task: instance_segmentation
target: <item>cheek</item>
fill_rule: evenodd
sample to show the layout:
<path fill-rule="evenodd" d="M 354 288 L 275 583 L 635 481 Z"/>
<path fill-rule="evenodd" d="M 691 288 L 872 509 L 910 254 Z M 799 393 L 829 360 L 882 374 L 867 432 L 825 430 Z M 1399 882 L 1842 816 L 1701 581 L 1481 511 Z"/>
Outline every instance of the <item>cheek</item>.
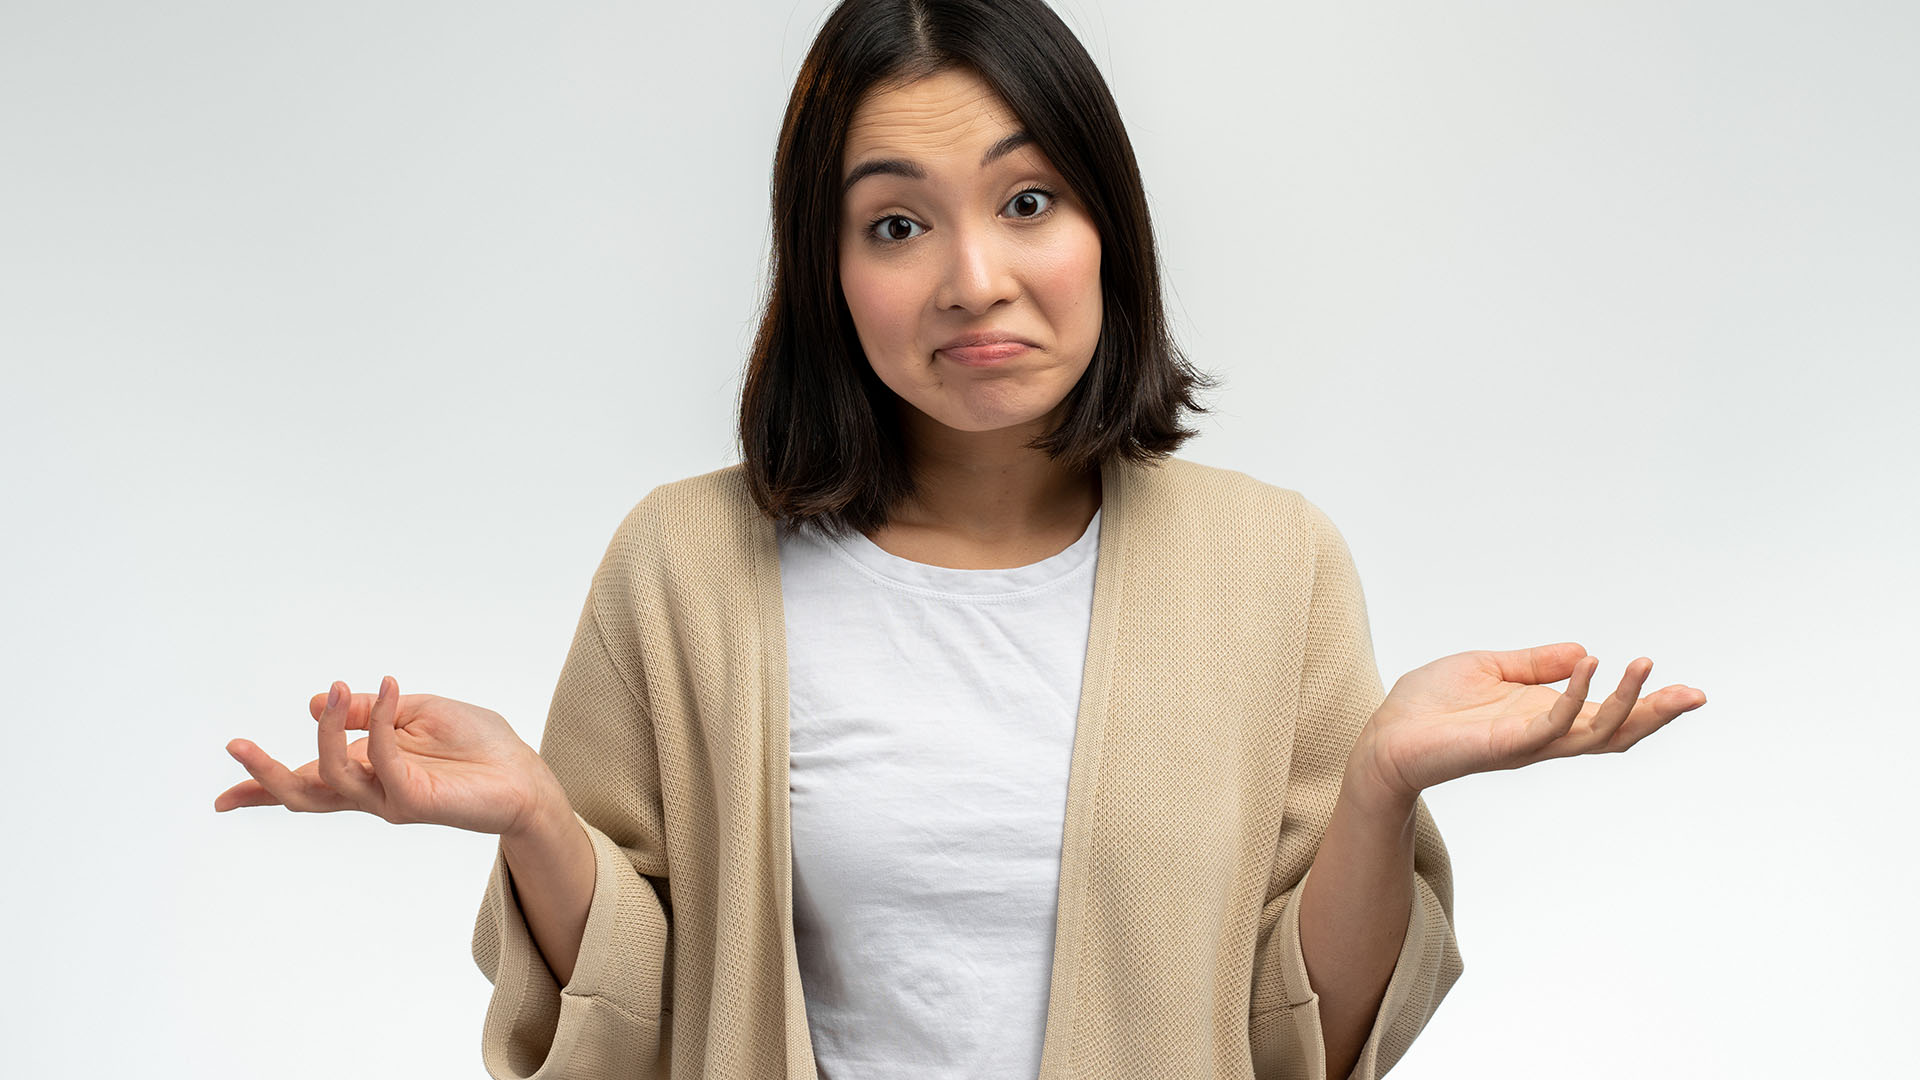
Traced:
<path fill-rule="evenodd" d="M 871 354 L 883 354 L 902 337 L 910 335 L 912 328 L 911 316 L 918 306 L 909 277 L 892 268 L 882 268 L 859 253 L 842 251 L 840 263 L 840 284 L 861 340 Z"/>
<path fill-rule="evenodd" d="M 1101 250 L 1098 234 L 1090 222 L 1076 222 L 1077 227 L 1061 236 L 1059 242 L 1046 248 L 1045 261 L 1037 278 L 1044 292 L 1058 331 L 1064 334 L 1097 334 L 1101 316 L 1102 291 L 1100 278 Z"/>

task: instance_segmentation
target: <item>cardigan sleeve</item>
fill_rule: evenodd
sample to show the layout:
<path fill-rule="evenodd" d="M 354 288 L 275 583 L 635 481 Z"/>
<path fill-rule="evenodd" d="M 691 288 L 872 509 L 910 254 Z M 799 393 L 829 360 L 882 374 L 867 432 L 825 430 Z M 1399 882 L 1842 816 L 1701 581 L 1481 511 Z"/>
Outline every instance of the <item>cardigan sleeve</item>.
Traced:
<path fill-rule="evenodd" d="M 1363 726 L 1385 697 L 1375 660 L 1362 587 L 1345 540 L 1323 511 L 1303 499 L 1312 537 L 1313 581 L 1301 678 L 1300 705 L 1276 861 L 1256 939 L 1250 1023 L 1255 1074 L 1261 1080 L 1326 1080 L 1326 1051 L 1317 995 L 1309 984 L 1299 931 L 1299 897 L 1335 807 L 1349 756 Z M 1452 925 L 1453 895 L 1450 858 L 1423 798 L 1415 806 L 1414 896 L 1405 938 L 1379 1009 L 1350 1079 L 1375 1080 L 1387 1072 L 1405 1053 L 1464 969 Z"/>
<path fill-rule="evenodd" d="M 473 932 L 472 957 L 493 986 L 482 1030 L 482 1059 L 488 1075 L 499 1080 L 621 1080 L 665 1074 L 670 1027 L 670 907 L 657 752 L 637 662 L 620 665 L 602 627 L 602 608 L 615 620 L 623 609 L 615 541 L 591 588 L 551 703 L 540 752 L 566 792 L 577 822 L 593 843 L 596 877 L 578 961 L 568 984 L 560 986 L 530 933 L 502 847 L 498 847 Z"/>

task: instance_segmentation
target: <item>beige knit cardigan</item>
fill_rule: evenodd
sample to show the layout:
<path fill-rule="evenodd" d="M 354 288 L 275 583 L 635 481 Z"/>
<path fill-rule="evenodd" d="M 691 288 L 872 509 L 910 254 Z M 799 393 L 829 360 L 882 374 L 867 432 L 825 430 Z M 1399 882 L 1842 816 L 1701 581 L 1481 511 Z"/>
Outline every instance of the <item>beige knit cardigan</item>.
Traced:
<path fill-rule="evenodd" d="M 1323 1029 L 1300 946 L 1298 897 L 1335 805 L 1350 747 L 1383 697 L 1360 583 L 1343 536 L 1304 496 L 1229 470 L 1174 458 L 1104 468 L 1094 598 L 1065 812 L 1057 923 L 1039 1080 L 1325 1077 Z M 483 1026 L 482 1061 L 493 1078 L 816 1078 L 792 929 L 787 667 L 776 531 L 751 501 L 740 465 L 656 487 L 621 522 L 595 574 L 552 701 L 540 749 L 596 850 L 597 879 L 572 981 L 558 985 L 524 922 L 503 852 L 497 852 L 473 933 L 472 956 L 493 987 Z M 1415 895 L 1405 941 L 1353 1077 L 1377 1078 L 1399 1060 L 1463 970 L 1452 926 L 1451 862 L 1423 799 L 1416 806 Z"/>

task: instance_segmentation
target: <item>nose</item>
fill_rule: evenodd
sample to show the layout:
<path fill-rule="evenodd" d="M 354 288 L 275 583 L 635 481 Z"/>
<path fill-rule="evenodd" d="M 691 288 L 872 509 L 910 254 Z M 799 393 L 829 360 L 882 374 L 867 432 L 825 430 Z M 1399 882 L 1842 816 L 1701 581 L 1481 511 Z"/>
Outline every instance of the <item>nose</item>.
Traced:
<path fill-rule="evenodd" d="M 1002 240 L 989 228 L 955 228 L 950 232 L 953 242 L 935 303 L 943 309 L 959 309 L 974 313 L 984 313 L 1000 302 L 1013 300 L 1019 295 L 1020 287 Z"/>

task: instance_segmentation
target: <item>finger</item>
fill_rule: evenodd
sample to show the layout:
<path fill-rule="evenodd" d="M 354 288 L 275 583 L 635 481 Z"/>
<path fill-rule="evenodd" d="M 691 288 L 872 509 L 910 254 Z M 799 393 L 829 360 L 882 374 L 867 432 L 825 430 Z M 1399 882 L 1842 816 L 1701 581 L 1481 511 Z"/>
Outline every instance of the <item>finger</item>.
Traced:
<path fill-rule="evenodd" d="M 377 701 L 377 694 L 353 693 L 345 696 L 344 730 L 370 730 L 372 705 Z M 329 694 L 322 693 L 311 696 L 309 703 L 310 714 L 317 722 L 325 712 Z M 416 702 L 433 695 L 415 694 L 402 696 L 396 695 L 396 726 L 402 728 L 407 725 L 399 719 L 399 713 L 404 712 L 410 699 Z"/>
<path fill-rule="evenodd" d="M 1704 705 L 1708 699 L 1703 691 L 1683 684 L 1672 684 L 1648 696 L 1650 698 L 1661 697 L 1667 706 L 1680 712 L 1690 711 Z"/>
<path fill-rule="evenodd" d="M 1605 752 L 1615 735 L 1627 721 L 1640 701 L 1639 694 L 1650 674 L 1653 664 L 1650 658 L 1640 657 L 1628 664 L 1616 689 L 1594 713 L 1589 736 L 1582 741 L 1582 753 L 1599 751 Z"/>
<path fill-rule="evenodd" d="M 1623 752 L 1642 739 L 1668 724 L 1679 713 L 1650 707 L 1643 707 L 1636 710 L 1602 749 L 1602 752 Z"/>
<path fill-rule="evenodd" d="M 1683 685 L 1676 685 L 1663 688 L 1642 700 L 1622 727 L 1613 736 L 1605 748 L 1609 752 L 1622 752 L 1681 715 L 1704 704 L 1705 697 L 1702 692 Z"/>
<path fill-rule="evenodd" d="M 279 805 L 278 801 L 255 781 L 247 780 L 230 788 L 215 798 L 214 805 L 215 812 L 223 812 L 242 807 L 269 805 Z"/>
<path fill-rule="evenodd" d="M 214 799 L 214 809 L 219 812 L 247 806 L 278 805 L 280 801 L 253 779 L 246 779 L 221 793 Z M 235 751 L 239 740 L 233 740 L 226 748 L 228 753 L 238 761 L 244 762 L 241 754 Z"/>
<path fill-rule="evenodd" d="M 1570 752 L 1562 741 L 1579 717 L 1594 674 L 1598 665 L 1597 657 L 1584 655 L 1576 659 L 1569 675 L 1569 685 L 1545 716 L 1539 738 L 1541 752 L 1533 760 L 1564 756 Z"/>
<path fill-rule="evenodd" d="M 387 675 L 382 681 L 379 693 L 369 710 L 370 739 L 366 740 L 368 784 L 371 794 L 370 808 L 385 820 L 400 824 L 404 819 L 397 816 L 391 792 L 400 789 L 400 775 L 404 771 L 394 734 L 399 698 L 397 680 Z M 391 788 L 386 782 L 390 777 L 394 782 Z M 381 760 L 373 760 L 376 753 L 380 754 Z"/>
<path fill-rule="evenodd" d="M 371 809 L 378 806 L 380 801 L 367 770 L 349 755 L 345 736 L 346 718 L 352 696 L 343 682 L 336 681 L 326 709 L 322 712 L 318 732 L 320 778 L 328 786 L 348 799 L 356 808 Z"/>
<path fill-rule="evenodd" d="M 374 695 L 362 693 L 343 693 L 341 702 L 343 730 L 362 730 L 366 728 Z M 316 721 L 321 720 L 327 710 L 330 694 L 322 693 L 311 696 L 309 703 L 310 713 Z"/>
<path fill-rule="evenodd" d="M 370 743 L 368 749 L 370 762 L 376 774 L 382 781 L 391 780 L 397 781 L 401 765 L 395 732 L 399 698 L 397 680 L 389 674 L 382 681 L 379 695 L 371 707 L 369 718 Z"/>
<path fill-rule="evenodd" d="M 1498 675 L 1503 681 L 1536 685 L 1556 682 L 1571 676 L 1580 659 L 1588 654 L 1581 645 L 1570 641 L 1518 650 L 1485 653 L 1486 657 L 1495 665 Z"/>
<path fill-rule="evenodd" d="M 256 782 L 281 805 L 298 812 L 330 812 L 352 808 L 340 794 L 322 785 L 299 776 L 246 740 L 234 740 L 229 746 L 229 751 L 248 771 Z"/>

